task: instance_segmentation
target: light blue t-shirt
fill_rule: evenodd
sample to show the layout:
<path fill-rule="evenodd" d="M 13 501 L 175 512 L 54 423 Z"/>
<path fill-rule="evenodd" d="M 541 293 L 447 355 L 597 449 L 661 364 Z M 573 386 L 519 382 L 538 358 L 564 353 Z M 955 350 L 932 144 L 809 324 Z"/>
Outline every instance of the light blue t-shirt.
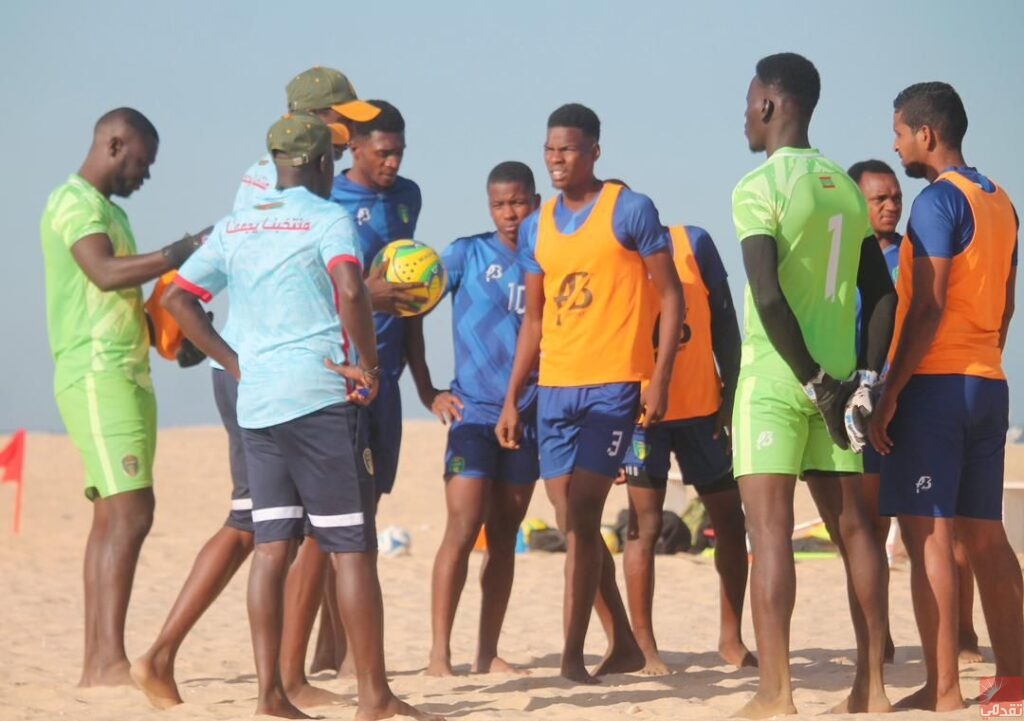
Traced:
<path fill-rule="evenodd" d="M 258 429 L 279 424 L 346 400 L 346 380 L 323 366 L 325 357 L 339 363 L 347 361 L 347 342 L 335 304 L 335 291 L 327 269 L 339 262 L 359 263 L 354 222 L 340 206 L 299 187 L 267 193 L 258 204 L 235 212 L 218 222 L 205 244 L 182 265 L 176 283 L 205 301 L 226 288 L 231 296 L 231 314 L 235 340 L 231 345 L 238 354 L 241 374 L 237 407 L 238 424 L 243 428 Z"/>

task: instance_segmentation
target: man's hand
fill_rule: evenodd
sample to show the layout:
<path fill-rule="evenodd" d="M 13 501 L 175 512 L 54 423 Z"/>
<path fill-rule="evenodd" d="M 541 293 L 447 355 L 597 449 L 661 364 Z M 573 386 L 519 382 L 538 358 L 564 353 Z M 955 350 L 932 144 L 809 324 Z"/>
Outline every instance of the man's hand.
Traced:
<path fill-rule="evenodd" d="M 803 386 L 804 391 L 818 409 L 825 423 L 827 429 L 834 443 L 844 451 L 850 447 L 844 420 L 844 414 L 847 401 L 855 390 L 859 379 L 855 372 L 848 380 L 840 381 L 819 370 L 818 375 Z"/>
<path fill-rule="evenodd" d="M 622 485 L 627 483 L 625 468 L 619 467 L 618 473 L 616 477 L 613 481 L 613 485 Z"/>
<path fill-rule="evenodd" d="M 872 371 L 858 371 L 859 381 L 857 387 L 846 404 L 844 414 L 844 422 L 851 449 L 856 453 L 862 453 L 867 443 L 866 429 L 868 420 L 873 412 L 873 406 L 879 394 L 878 374 Z"/>
<path fill-rule="evenodd" d="M 465 407 L 462 401 L 448 390 L 439 390 L 435 389 L 433 397 L 428 406 L 431 412 L 441 421 L 444 426 L 462 420 L 462 409 Z"/>
<path fill-rule="evenodd" d="M 641 427 L 646 428 L 661 421 L 667 411 L 668 397 L 667 391 L 658 384 L 651 383 L 641 392 L 640 405 L 640 412 L 637 421 Z"/>
<path fill-rule="evenodd" d="M 365 281 L 374 311 L 397 315 L 399 311 L 414 311 L 417 304 L 424 299 L 410 291 L 425 289 L 425 283 L 393 283 L 386 280 L 387 259 L 375 269 L 371 270 Z"/>
<path fill-rule="evenodd" d="M 886 386 L 883 390 L 881 396 L 874 405 L 874 409 L 867 423 L 867 435 L 869 440 L 878 453 L 882 455 L 888 455 L 891 451 L 893 443 L 888 434 L 888 427 L 895 413 L 897 406 L 896 394 L 890 392 L 890 387 Z"/>
<path fill-rule="evenodd" d="M 179 367 L 184 368 L 192 367 L 197 365 L 208 357 L 186 337 L 184 337 L 176 354 L 176 359 Z M 213 311 L 207 311 L 206 314 L 212 324 L 214 317 Z M 150 318 L 150 329 L 152 334 L 152 322 Z"/>
<path fill-rule="evenodd" d="M 520 440 L 522 432 L 518 408 L 513 404 L 506 403 L 503 408 L 495 429 L 496 435 L 501 447 L 508 449 L 518 449 L 520 446 Z"/>
<path fill-rule="evenodd" d="M 379 373 L 369 372 L 359 366 L 346 363 L 340 365 L 325 357 L 325 366 L 332 371 L 343 377 L 351 384 L 355 386 L 346 396 L 348 401 L 363 406 L 369 405 L 375 398 L 379 389 Z"/>
<path fill-rule="evenodd" d="M 187 234 L 181 239 L 166 246 L 161 250 L 163 254 L 174 268 L 180 268 L 183 263 L 202 245 L 206 237 L 212 231 L 212 226 L 209 226 L 193 235 Z"/>

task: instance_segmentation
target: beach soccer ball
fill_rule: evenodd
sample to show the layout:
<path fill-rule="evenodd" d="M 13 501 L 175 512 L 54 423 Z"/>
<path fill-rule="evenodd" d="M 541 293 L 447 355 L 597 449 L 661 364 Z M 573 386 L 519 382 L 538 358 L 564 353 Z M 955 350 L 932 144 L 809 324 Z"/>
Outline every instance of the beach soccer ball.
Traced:
<path fill-rule="evenodd" d="M 615 554 L 622 552 L 621 543 L 617 530 L 614 525 L 608 524 L 602 524 L 600 532 L 602 538 L 610 553 Z"/>
<path fill-rule="evenodd" d="M 387 557 L 394 557 L 406 555 L 410 552 L 411 538 L 407 531 L 397 526 L 389 526 L 378 533 L 378 553 Z"/>
<path fill-rule="evenodd" d="M 386 260 L 388 264 L 385 273 L 386 280 L 393 283 L 423 283 L 426 287 L 411 291 L 418 299 L 409 309 L 399 309 L 398 315 L 407 317 L 425 314 L 435 307 L 444 295 L 447 285 L 447 273 L 439 256 L 433 248 L 414 240 L 396 240 L 386 245 L 372 260 L 371 272 L 376 270 Z"/>

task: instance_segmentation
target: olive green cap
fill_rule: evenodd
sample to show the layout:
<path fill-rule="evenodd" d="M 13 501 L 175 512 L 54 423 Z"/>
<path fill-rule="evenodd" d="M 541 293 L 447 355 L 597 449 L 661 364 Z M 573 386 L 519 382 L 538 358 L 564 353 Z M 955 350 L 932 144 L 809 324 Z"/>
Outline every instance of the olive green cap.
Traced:
<path fill-rule="evenodd" d="M 379 108 L 358 99 L 355 90 L 346 76 L 338 70 L 319 66 L 315 66 L 294 77 L 287 87 L 287 100 L 289 112 L 306 112 L 331 108 L 346 118 L 358 122 L 366 122 L 376 117 L 380 112 Z"/>

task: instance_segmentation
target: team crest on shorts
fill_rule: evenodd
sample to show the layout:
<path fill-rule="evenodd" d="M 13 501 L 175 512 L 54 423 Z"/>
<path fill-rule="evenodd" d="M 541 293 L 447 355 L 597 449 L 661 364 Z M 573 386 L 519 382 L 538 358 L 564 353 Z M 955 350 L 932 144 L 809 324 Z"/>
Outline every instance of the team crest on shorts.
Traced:
<path fill-rule="evenodd" d="M 410 215 L 409 208 L 404 204 L 399 204 L 397 210 L 399 217 L 404 224 L 409 224 L 410 220 Z"/>
<path fill-rule="evenodd" d="M 637 459 L 641 461 L 646 460 L 648 453 L 648 446 L 644 441 L 633 439 L 632 444 L 632 450 Z"/>
<path fill-rule="evenodd" d="M 362 454 L 363 462 L 366 469 L 369 474 L 372 475 L 374 474 L 374 468 L 373 464 L 372 453 L 369 448 L 365 448 Z"/>
<path fill-rule="evenodd" d="M 133 455 L 127 455 L 122 458 L 122 466 L 126 474 L 130 477 L 134 478 L 139 473 L 139 460 L 137 456 Z"/>
<path fill-rule="evenodd" d="M 770 447 L 774 441 L 773 431 L 762 431 L 759 435 L 756 441 L 756 449 L 761 450 Z"/>
<path fill-rule="evenodd" d="M 466 464 L 465 458 L 460 456 L 455 456 L 448 462 L 448 472 L 451 474 L 460 474 L 465 470 Z"/>

